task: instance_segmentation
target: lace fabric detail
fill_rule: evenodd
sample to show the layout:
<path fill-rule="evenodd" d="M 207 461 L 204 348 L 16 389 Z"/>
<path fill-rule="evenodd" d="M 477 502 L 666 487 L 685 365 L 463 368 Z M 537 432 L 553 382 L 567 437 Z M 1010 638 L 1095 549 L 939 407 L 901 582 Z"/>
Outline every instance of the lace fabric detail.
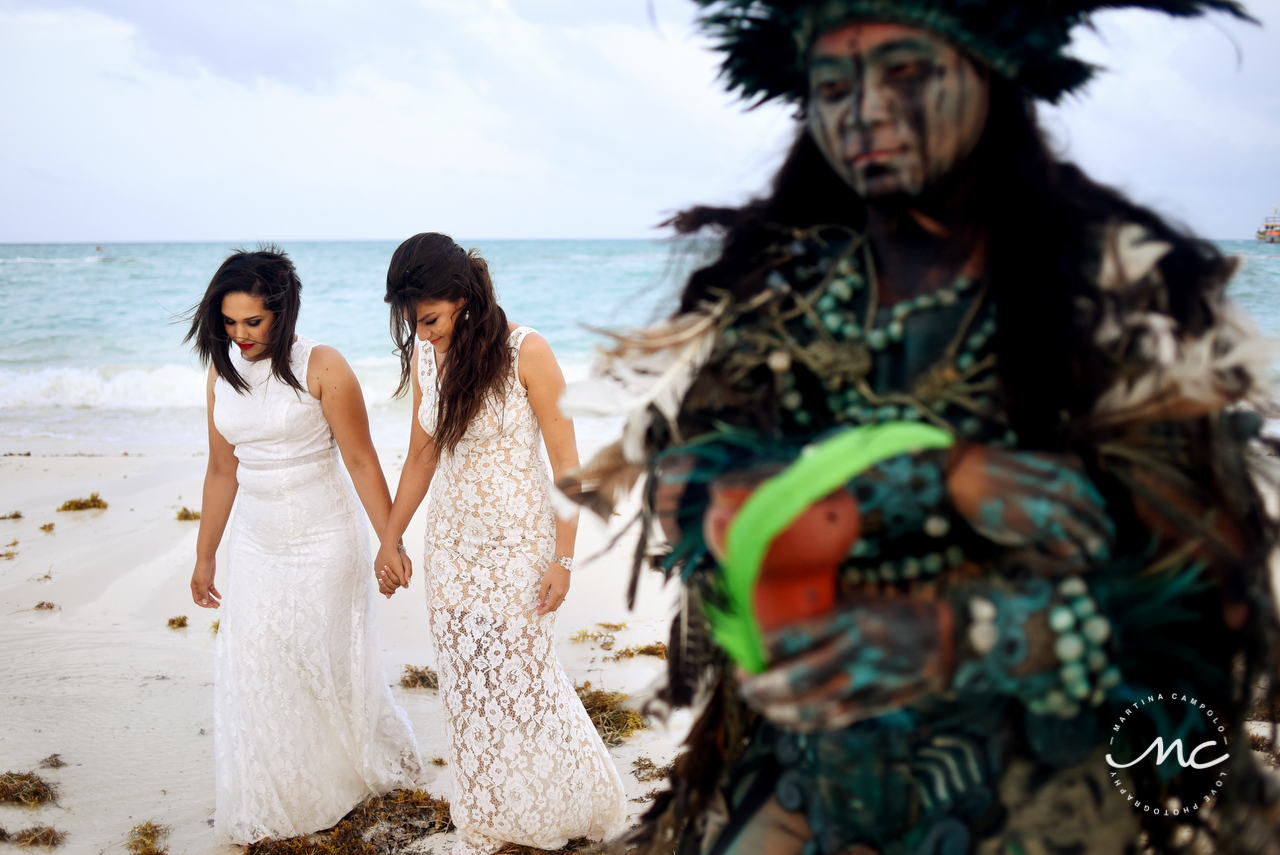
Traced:
<path fill-rule="evenodd" d="M 379 658 L 371 569 L 372 554 L 363 511 L 317 400 L 269 377 L 269 365 L 242 362 L 240 367 L 252 389 L 242 396 L 220 380 L 215 389 L 214 422 L 240 457 L 237 498 L 230 526 L 219 631 L 215 643 L 214 738 L 216 792 L 215 832 L 221 842 L 245 844 L 267 837 L 289 837 L 329 827 L 367 796 L 417 784 L 423 767 L 408 719 L 393 701 Z M 293 350 L 294 371 L 303 379 L 313 342 L 299 338 Z"/>
<path fill-rule="evenodd" d="M 554 652 L 555 614 L 536 615 L 537 585 L 554 552 L 555 525 L 549 471 L 542 457 L 540 427 L 518 376 L 519 348 L 531 329 L 519 326 L 508 339 L 513 369 L 500 394 L 485 404 L 453 453 L 442 454 L 430 491 L 424 563 L 431 631 L 436 651 L 449 746 L 452 817 L 459 830 L 454 855 L 483 855 L 509 843 L 554 850 L 575 837 L 605 839 L 621 831 L 627 807 L 620 777 Z M 438 376 L 432 349 L 420 346 L 417 371 L 423 393 L 418 418 L 429 435 L 434 430 L 438 395 Z"/>

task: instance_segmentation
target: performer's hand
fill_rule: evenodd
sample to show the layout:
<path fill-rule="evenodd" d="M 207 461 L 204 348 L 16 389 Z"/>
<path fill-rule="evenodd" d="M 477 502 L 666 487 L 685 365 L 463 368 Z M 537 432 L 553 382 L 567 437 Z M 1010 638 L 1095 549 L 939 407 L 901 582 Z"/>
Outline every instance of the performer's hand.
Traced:
<path fill-rule="evenodd" d="M 901 708 L 928 694 L 942 691 L 949 683 L 952 660 L 952 614 L 948 604 L 937 601 L 915 601 L 902 598 L 868 597 L 820 618 L 793 624 L 771 633 L 766 639 L 770 661 L 767 671 L 756 676 L 739 671 L 740 691 L 745 700 L 769 720 L 786 729 L 804 732 L 836 729 Z"/>
<path fill-rule="evenodd" d="M 570 572 L 559 563 L 553 561 L 548 566 L 539 583 L 538 589 L 537 614 L 542 615 L 555 611 L 563 604 L 570 585 Z"/>
<path fill-rule="evenodd" d="M 407 588 L 412 574 L 412 567 L 407 555 L 394 543 L 388 544 L 383 542 L 374 561 L 375 577 L 378 581 L 380 593 L 389 598 L 400 587 Z"/>
<path fill-rule="evenodd" d="M 1103 499 L 1074 455 L 1019 451 L 963 443 L 955 448 L 946 481 L 954 509 L 979 533 L 1000 545 L 1012 548 L 1030 548 L 1060 561 L 1073 570 L 1108 559 L 1115 527 L 1107 513 Z"/>
<path fill-rule="evenodd" d="M 220 594 L 214 584 L 214 580 L 216 567 L 214 558 L 205 561 L 197 560 L 192 576 L 191 585 L 193 600 L 199 607 L 215 609 L 219 607 Z"/>

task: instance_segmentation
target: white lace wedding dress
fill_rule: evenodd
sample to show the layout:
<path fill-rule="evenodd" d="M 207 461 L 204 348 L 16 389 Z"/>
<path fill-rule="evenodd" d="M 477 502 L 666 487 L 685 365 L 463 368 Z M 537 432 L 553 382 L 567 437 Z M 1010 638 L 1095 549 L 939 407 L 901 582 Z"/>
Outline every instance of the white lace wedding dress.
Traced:
<path fill-rule="evenodd" d="M 454 855 L 483 855 L 507 842 L 551 850 L 576 837 L 607 839 L 620 831 L 626 815 L 625 795 L 617 770 L 553 650 L 554 612 L 541 617 L 536 614 L 537 586 L 555 548 L 549 474 L 542 457 L 540 427 L 518 376 L 519 348 L 530 328 L 519 327 L 509 336 L 512 370 L 499 399 L 488 401 L 453 453 L 442 454 L 431 488 L 427 514 L 426 552 L 423 565 L 448 736 L 452 818 L 459 830 Z M 419 346 L 418 375 L 423 393 L 418 418 L 429 435 L 434 432 L 438 397 L 437 368 L 432 348 Z"/>
<path fill-rule="evenodd" d="M 215 644 L 214 736 L 216 779 L 215 833 L 222 842 L 241 843 L 308 833 L 331 826 L 364 798 L 400 787 L 414 787 L 422 767 L 410 724 L 393 700 L 378 657 L 371 550 L 363 511 L 318 400 L 270 376 L 270 361 L 248 362 L 233 345 L 233 362 L 252 390 L 241 395 L 220 378 L 216 381 L 213 419 L 218 430 L 235 448 L 239 486 L 231 523 L 219 629 Z M 304 386 L 313 341 L 299 336 L 292 349 L 292 369 Z"/>

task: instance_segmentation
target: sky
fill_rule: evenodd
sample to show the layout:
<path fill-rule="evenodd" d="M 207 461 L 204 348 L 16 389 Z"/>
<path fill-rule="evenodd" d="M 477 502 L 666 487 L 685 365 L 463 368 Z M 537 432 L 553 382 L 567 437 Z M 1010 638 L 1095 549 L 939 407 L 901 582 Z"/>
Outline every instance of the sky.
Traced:
<path fill-rule="evenodd" d="M 692 203 L 735 204 L 763 191 L 796 130 L 791 109 L 779 104 L 748 111 L 718 86 L 716 57 L 695 30 L 689 0 L 0 0 L 0 243 L 396 239 L 431 229 L 470 239 L 655 237 L 669 214 Z M 1106 68 L 1083 95 L 1041 113 L 1059 151 L 1094 175 L 1209 238 L 1248 238 L 1280 194 L 1280 0 L 1252 0 L 1262 29 L 1221 17 L 1180 22 L 1137 10 L 1104 13 L 1077 40 L 1076 54 Z"/>

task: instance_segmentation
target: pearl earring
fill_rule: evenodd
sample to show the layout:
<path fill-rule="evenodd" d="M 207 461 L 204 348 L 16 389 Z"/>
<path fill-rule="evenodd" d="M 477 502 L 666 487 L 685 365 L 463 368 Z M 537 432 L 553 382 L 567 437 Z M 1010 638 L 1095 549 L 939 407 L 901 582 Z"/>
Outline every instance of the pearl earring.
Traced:
<path fill-rule="evenodd" d="M 464 321 L 469 319 L 470 315 L 469 310 L 466 310 L 465 314 L 464 315 Z"/>

